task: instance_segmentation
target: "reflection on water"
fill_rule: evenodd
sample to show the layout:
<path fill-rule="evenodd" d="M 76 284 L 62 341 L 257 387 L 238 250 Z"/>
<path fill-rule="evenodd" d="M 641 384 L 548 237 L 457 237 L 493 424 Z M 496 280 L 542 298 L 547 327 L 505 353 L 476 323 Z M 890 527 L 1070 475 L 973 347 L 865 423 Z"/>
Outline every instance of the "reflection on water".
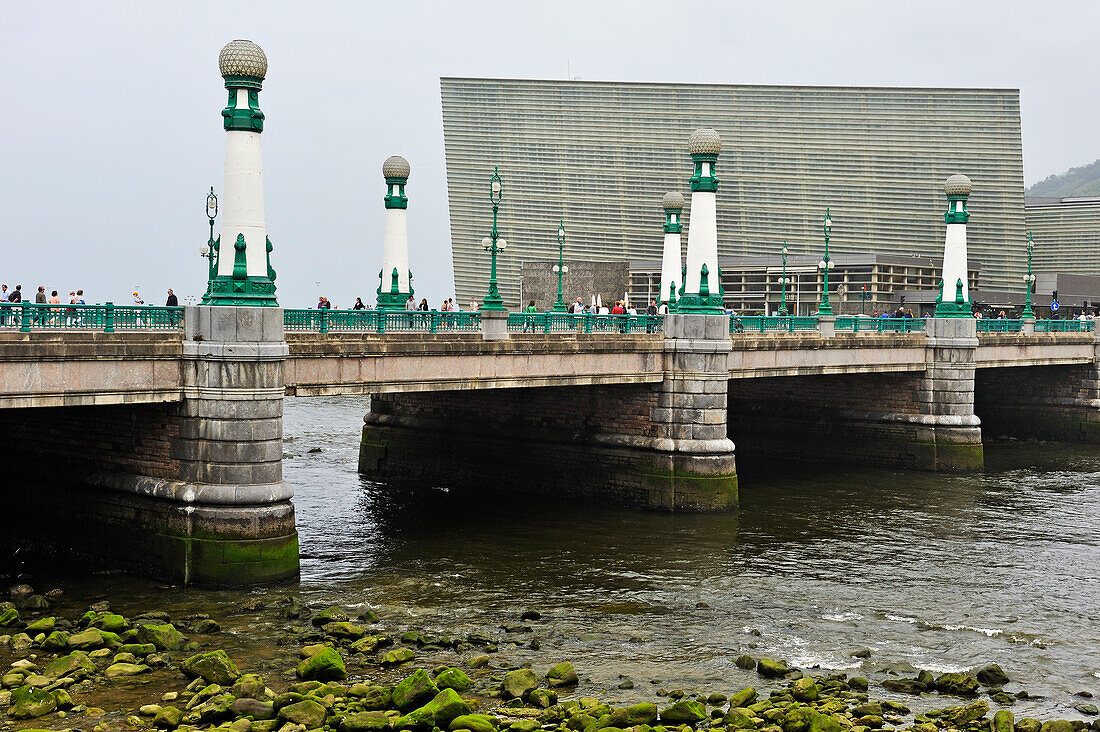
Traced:
<path fill-rule="evenodd" d="M 741 463 L 741 511 L 730 515 L 669 515 L 580 505 L 526 495 L 512 485 L 477 500 L 438 489 L 393 489 L 363 481 L 355 471 L 365 398 L 287 399 L 285 477 L 293 484 L 302 552 L 301 598 L 309 603 L 375 607 L 387 619 L 454 635 L 516 622 L 523 610 L 538 609 L 548 620 L 536 627 L 542 650 L 502 649 L 502 659 L 512 663 L 572 660 L 587 680 L 583 691 L 616 700 L 651 699 L 656 686 L 639 682 L 635 690 L 617 690 L 620 673 L 641 682 L 659 678 L 663 686 L 727 691 L 760 680 L 732 665 L 739 653 L 785 658 L 794 664 L 875 675 L 886 670 L 961 670 L 997 661 L 1021 687 L 1048 699 L 1017 704 L 1016 714 L 1066 715 L 1073 691 L 1095 690 L 1100 654 L 1100 551 L 1100 455 L 1080 447 L 1010 443 L 987 446 L 988 471 L 977 476 L 948 476 L 889 470 L 808 468 Z M 241 594 L 180 590 L 168 596 L 154 584 L 126 577 L 64 579 L 74 607 L 100 595 L 137 610 L 167 604 L 194 612 L 240 603 Z M 276 632 L 258 625 L 240 642 L 264 658 Z M 281 588 L 248 594 L 272 600 L 288 592 Z M 851 657 L 851 651 L 866 647 L 873 653 L 866 662 Z"/>

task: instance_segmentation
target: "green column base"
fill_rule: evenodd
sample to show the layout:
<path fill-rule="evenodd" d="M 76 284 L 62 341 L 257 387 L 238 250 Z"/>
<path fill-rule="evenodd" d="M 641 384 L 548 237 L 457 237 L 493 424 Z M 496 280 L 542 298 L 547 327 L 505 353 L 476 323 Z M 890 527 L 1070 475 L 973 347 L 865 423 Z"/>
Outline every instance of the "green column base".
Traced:
<path fill-rule="evenodd" d="M 260 306 L 277 307 L 274 282 L 266 277 L 248 277 L 242 280 L 235 279 L 231 276 L 220 275 L 210 281 L 208 291 L 203 298 L 201 305 L 236 306 Z"/>
<path fill-rule="evenodd" d="M 734 455 L 706 456 L 693 456 L 676 453 L 672 454 L 658 453 L 653 458 L 645 459 L 639 469 L 639 480 L 649 498 L 648 508 L 653 510 L 694 512 L 701 513 L 722 512 L 736 509 L 740 500 Z"/>
<path fill-rule="evenodd" d="M 185 584 L 209 587 L 240 587 L 296 580 L 299 575 L 299 544 L 296 532 L 287 536 L 260 539 L 204 538 L 161 535 L 154 537 L 152 550 L 161 556 L 163 564 L 170 577 Z"/>
<path fill-rule="evenodd" d="M 918 442 L 909 442 L 908 451 L 915 459 L 914 468 L 936 472 L 972 472 L 984 469 L 984 449 L 982 443 Z"/>
<path fill-rule="evenodd" d="M 388 311 L 399 310 L 405 310 L 407 301 L 413 292 L 391 292 L 379 293 L 377 296 L 376 306 L 378 310 Z"/>

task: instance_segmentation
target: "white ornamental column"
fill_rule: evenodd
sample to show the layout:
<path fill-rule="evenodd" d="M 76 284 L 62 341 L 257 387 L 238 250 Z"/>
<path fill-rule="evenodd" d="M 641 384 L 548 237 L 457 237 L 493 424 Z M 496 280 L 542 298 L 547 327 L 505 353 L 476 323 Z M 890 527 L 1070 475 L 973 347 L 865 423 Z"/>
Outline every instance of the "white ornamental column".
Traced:
<path fill-rule="evenodd" d="M 968 286 L 968 262 L 966 236 L 966 227 L 969 217 L 967 202 L 972 186 L 970 179 L 963 174 L 954 174 L 944 183 L 950 209 L 944 214 L 947 227 L 942 269 L 941 291 L 937 301 L 935 317 L 973 317 Z"/>
<path fill-rule="evenodd" d="M 274 271 L 270 266 L 271 245 L 267 237 L 264 208 L 261 137 L 265 117 L 258 104 L 258 95 L 267 71 L 267 57 L 258 45 L 248 40 L 233 40 L 219 53 L 219 68 L 228 92 L 228 103 L 222 113 L 226 139 L 225 172 L 221 208 L 221 234 L 215 245 L 218 253 L 216 275 L 202 303 L 213 305 L 277 305 L 275 298 Z"/>
<path fill-rule="evenodd" d="M 691 219 L 688 234 L 687 256 L 684 292 L 676 311 L 684 313 L 722 313 L 724 309 L 722 299 L 718 260 L 716 206 L 716 193 L 719 180 L 715 175 L 716 160 L 721 150 L 721 139 L 716 130 L 705 128 L 695 130 L 689 138 L 689 148 L 694 164 L 694 174 L 690 181 L 691 197 Z"/>
<path fill-rule="evenodd" d="M 664 225 L 664 245 L 662 263 L 662 274 L 657 302 L 667 303 L 670 309 L 675 306 L 678 292 L 681 286 L 682 262 L 681 234 L 682 230 L 682 211 L 685 201 L 681 193 L 672 190 L 663 197 L 662 204 L 666 217 Z"/>
<path fill-rule="evenodd" d="M 377 293 L 377 307 L 381 310 L 404 309 L 408 298 L 414 294 L 411 284 L 412 275 L 409 268 L 407 222 L 406 213 L 408 200 L 405 194 L 405 186 L 411 171 L 408 161 L 400 156 L 391 156 L 383 163 L 382 170 L 387 186 L 387 193 L 384 200 L 386 207 L 382 267 L 379 274 L 380 283 Z"/>

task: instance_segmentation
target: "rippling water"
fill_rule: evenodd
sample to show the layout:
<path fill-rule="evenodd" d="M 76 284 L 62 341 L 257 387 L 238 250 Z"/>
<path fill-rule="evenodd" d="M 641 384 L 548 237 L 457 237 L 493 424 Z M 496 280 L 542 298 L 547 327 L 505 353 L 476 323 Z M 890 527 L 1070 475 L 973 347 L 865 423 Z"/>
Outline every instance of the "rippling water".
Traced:
<path fill-rule="evenodd" d="M 1015 682 L 1005 688 L 1047 697 L 1017 704 L 1015 712 L 1072 717 L 1073 692 L 1100 688 L 1100 550 L 1100 453 L 1081 447 L 1008 442 L 987 447 L 987 472 L 972 477 L 887 470 L 825 468 L 821 473 L 743 463 L 739 513 L 713 516 L 654 514 L 535 499 L 508 485 L 493 497 L 474 499 L 437 489 L 398 491 L 364 481 L 355 472 L 365 398 L 287 399 L 285 476 L 293 485 L 302 552 L 301 599 L 313 603 L 373 606 L 392 620 L 455 634 L 517 621 L 522 610 L 539 609 L 549 620 L 536 626 L 543 649 L 515 648 L 501 652 L 509 662 L 572 660 L 586 680 L 583 691 L 616 700 L 651 699 L 656 686 L 727 691 L 760 680 L 732 665 L 739 653 L 782 658 L 803 668 L 817 666 L 881 678 L 887 669 L 909 676 L 917 669 L 963 670 L 997 661 Z M 134 606 L 166 599 L 159 587 L 117 576 L 90 584 L 70 583 L 70 594 L 124 594 Z M 192 607 L 240 602 L 240 594 L 187 591 L 176 592 L 170 601 Z M 617 690 L 621 675 L 637 681 L 635 690 Z M 873 651 L 866 662 L 849 656 L 863 646 Z M 251 594 L 286 594 L 286 588 Z"/>

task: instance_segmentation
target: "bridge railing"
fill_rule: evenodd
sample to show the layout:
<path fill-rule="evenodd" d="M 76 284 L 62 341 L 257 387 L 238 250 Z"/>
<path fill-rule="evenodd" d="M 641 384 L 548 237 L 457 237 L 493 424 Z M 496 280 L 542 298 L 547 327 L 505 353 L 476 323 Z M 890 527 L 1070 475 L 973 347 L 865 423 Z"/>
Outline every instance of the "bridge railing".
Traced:
<path fill-rule="evenodd" d="M 480 330 L 480 314 L 476 312 L 407 311 L 301 309 L 284 309 L 284 327 L 285 331 L 326 333 L 331 332 L 371 332 L 375 333 L 398 332 L 475 332 Z"/>
<path fill-rule="evenodd" d="M 1094 320 L 1059 319 L 1055 320 L 1045 319 L 1037 319 L 1035 322 L 1035 332 L 1093 332 L 1094 328 Z"/>
<path fill-rule="evenodd" d="M 730 333 L 752 333 L 814 331 L 819 328 L 818 318 L 814 317 L 792 316 L 730 316 Z"/>
<path fill-rule="evenodd" d="M 512 332 L 547 333 L 662 333 L 663 316 L 633 315 L 608 315 L 553 313 L 508 313 L 507 329 Z"/>
<path fill-rule="evenodd" d="M 900 333 L 923 332 L 925 327 L 924 318 L 891 318 L 856 316 L 838 316 L 835 321 L 834 327 L 836 331 L 850 331 L 854 333 Z"/>
<path fill-rule="evenodd" d="M 163 331 L 181 329 L 183 322 L 183 307 L 132 306 L 117 306 L 112 303 L 89 305 L 24 303 L 0 304 L 0 328 L 16 329 L 21 332 L 29 332 L 33 330 L 87 330 L 107 332 L 126 331 Z"/>
<path fill-rule="evenodd" d="M 1023 321 L 1020 319 L 978 319 L 976 322 L 976 329 L 978 333 L 1012 333 L 1021 332 L 1023 327 Z"/>

